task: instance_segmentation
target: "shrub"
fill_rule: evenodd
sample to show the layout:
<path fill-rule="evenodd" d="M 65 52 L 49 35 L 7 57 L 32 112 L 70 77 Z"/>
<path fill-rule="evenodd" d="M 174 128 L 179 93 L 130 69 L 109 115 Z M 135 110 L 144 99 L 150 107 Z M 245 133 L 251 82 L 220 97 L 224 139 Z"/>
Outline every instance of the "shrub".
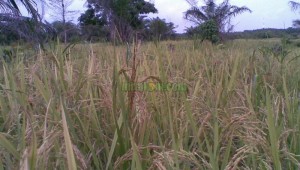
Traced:
<path fill-rule="evenodd" d="M 292 44 L 292 42 L 290 38 L 285 37 L 284 36 L 281 40 L 282 45 L 287 45 Z"/>
<path fill-rule="evenodd" d="M 212 20 L 210 20 L 205 22 L 200 26 L 200 31 L 201 39 L 204 40 L 208 40 L 212 42 L 213 43 L 217 43 L 219 40 L 219 35 L 218 37 L 219 31 L 217 24 Z"/>
<path fill-rule="evenodd" d="M 297 42 L 294 44 L 298 47 L 300 47 L 300 42 Z"/>

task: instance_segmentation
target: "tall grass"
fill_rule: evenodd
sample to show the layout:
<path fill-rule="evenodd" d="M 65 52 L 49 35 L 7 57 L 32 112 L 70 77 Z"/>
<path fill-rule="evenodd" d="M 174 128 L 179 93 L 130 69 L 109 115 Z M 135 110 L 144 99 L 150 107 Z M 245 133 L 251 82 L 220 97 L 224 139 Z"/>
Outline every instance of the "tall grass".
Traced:
<path fill-rule="evenodd" d="M 299 70 L 297 58 L 292 62 L 276 60 L 272 53 L 263 53 L 258 50 L 261 45 L 271 46 L 274 42 L 264 42 L 239 40 L 224 44 L 221 48 L 206 42 L 196 44 L 192 41 L 167 42 L 138 44 L 130 46 L 114 46 L 110 44 L 88 44 L 65 48 L 58 44 L 47 53 L 39 52 L 30 58 L 24 58 L 23 54 L 17 54 L 16 58 L 10 62 L 2 61 L 0 80 L 0 169 L 150 169 L 299 169 L 300 139 Z M 127 92 L 122 90 L 123 84 L 132 82 L 143 82 L 178 83 L 185 84 L 188 88 L 187 92 L 169 91 L 139 91 Z M 292 60 L 294 54 L 298 53 L 297 49 L 292 49 L 293 53 L 289 56 Z M 170 43 L 174 48 L 170 50 Z"/>

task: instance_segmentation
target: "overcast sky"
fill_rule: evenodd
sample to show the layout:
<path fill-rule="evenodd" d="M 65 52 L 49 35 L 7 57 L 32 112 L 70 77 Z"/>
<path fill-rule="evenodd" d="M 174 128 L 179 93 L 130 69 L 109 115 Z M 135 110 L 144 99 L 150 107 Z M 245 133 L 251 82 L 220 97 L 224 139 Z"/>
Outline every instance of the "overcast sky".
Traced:
<path fill-rule="evenodd" d="M 261 28 L 287 28 L 292 26 L 292 21 L 295 19 L 300 18 L 300 13 L 291 11 L 288 5 L 288 0 L 231 0 L 231 5 L 243 6 L 245 5 L 253 11 L 252 13 L 244 13 L 240 15 L 233 19 L 233 23 L 235 26 L 235 31 L 251 30 Z M 189 4 L 184 0 L 151 0 L 149 1 L 154 2 L 155 6 L 158 10 L 158 14 L 150 14 L 149 17 L 158 17 L 166 19 L 167 22 L 172 22 L 179 27 L 175 28 L 178 33 L 183 32 L 185 28 L 193 24 L 183 19 L 183 13 L 189 8 Z M 77 16 L 74 16 L 74 21 L 77 21 L 78 15 L 85 10 L 85 0 L 74 0 L 71 8 L 80 11 Z M 200 0 L 199 1 L 198 5 L 202 5 L 202 1 Z M 45 15 L 46 19 L 49 19 L 49 15 Z M 222 2 L 222 0 L 217 0 L 217 3 Z"/>

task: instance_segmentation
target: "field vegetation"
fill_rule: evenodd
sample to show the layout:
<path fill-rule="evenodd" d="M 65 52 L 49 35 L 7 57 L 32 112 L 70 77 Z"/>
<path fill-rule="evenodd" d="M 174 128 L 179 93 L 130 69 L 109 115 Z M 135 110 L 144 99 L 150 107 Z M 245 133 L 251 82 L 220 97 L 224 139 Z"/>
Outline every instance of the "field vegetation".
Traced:
<path fill-rule="evenodd" d="M 0 169 L 162 169 L 299 169 L 300 140 L 299 91 L 299 49 L 282 45 L 279 39 L 271 40 L 236 40 L 220 45 L 213 45 L 209 42 L 187 41 L 163 41 L 159 45 L 152 43 L 136 43 L 132 46 L 117 46 L 109 43 L 83 44 L 67 47 L 58 44 L 46 53 L 41 51 L 28 58 L 21 52 L 17 53 L 14 60 L 6 62 L 2 60 L 1 76 L 0 115 Z M 189 87 L 187 92 L 164 91 L 156 92 L 125 92 L 121 90 L 122 83 L 131 82 L 160 82 L 183 83 Z"/>
<path fill-rule="evenodd" d="M 23 169 L 70 169 L 141 170 L 145 169 L 154 170 L 206 170 L 264 169 L 269 170 L 300 169 L 300 60 L 299 20 L 293 20 L 293 28 L 283 29 L 263 29 L 231 33 L 233 29 L 231 19 L 245 12 L 253 12 L 246 6 L 234 6 L 227 0 L 218 3 L 214 0 L 203 0 L 201 4 L 196 0 L 185 0 L 191 6 L 182 17 L 193 22 L 195 26 L 185 29 L 186 33 L 180 35 L 175 32 L 176 25 L 161 18 L 147 18 L 146 14 L 158 12 L 153 2 L 142 0 L 86 0 L 86 10 L 78 19 L 78 25 L 72 22 L 71 0 L 34 0 L 0 0 L 0 170 Z M 43 17 L 45 8 L 54 10 L 57 20 L 49 24 Z M 300 10 L 300 2 L 291 1 L 287 4 L 295 11 Z M 26 10 L 30 16 L 22 16 L 20 9 Z"/>

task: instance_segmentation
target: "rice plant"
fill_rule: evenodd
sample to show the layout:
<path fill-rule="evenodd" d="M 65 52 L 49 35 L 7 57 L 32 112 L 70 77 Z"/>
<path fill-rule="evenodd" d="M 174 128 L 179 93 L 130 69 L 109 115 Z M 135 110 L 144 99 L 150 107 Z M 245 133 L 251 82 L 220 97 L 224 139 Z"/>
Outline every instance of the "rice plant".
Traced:
<path fill-rule="evenodd" d="M 89 44 L 81 44 L 65 47 L 57 43 L 47 52 L 40 51 L 29 57 L 17 52 L 12 60 L 8 62 L 3 58 L 1 62 L 0 89 L 0 169 L 144 169 L 265 169 L 299 169 L 300 139 L 299 88 L 300 76 L 299 61 L 293 57 L 300 51 L 292 48 L 290 55 L 285 56 L 286 60 L 276 60 L 271 52 L 259 52 L 262 44 L 271 46 L 275 40 L 270 41 L 248 40 L 250 41 L 238 40 L 226 43 L 221 48 L 205 41 L 196 45 L 194 41 L 162 41 L 157 45 L 151 42 L 142 44 L 135 42 L 131 45 L 117 46 L 109 43 Z M 141 90 L 123 91 L 125 83 L 142 84 L 147 88 Z M 167 84 L 180 84 L 187 88 L 181 91 Z M 171 43 L 173 50 L 168 50 Z M 166 83 L 166 87 L 158 86 Z"/>

